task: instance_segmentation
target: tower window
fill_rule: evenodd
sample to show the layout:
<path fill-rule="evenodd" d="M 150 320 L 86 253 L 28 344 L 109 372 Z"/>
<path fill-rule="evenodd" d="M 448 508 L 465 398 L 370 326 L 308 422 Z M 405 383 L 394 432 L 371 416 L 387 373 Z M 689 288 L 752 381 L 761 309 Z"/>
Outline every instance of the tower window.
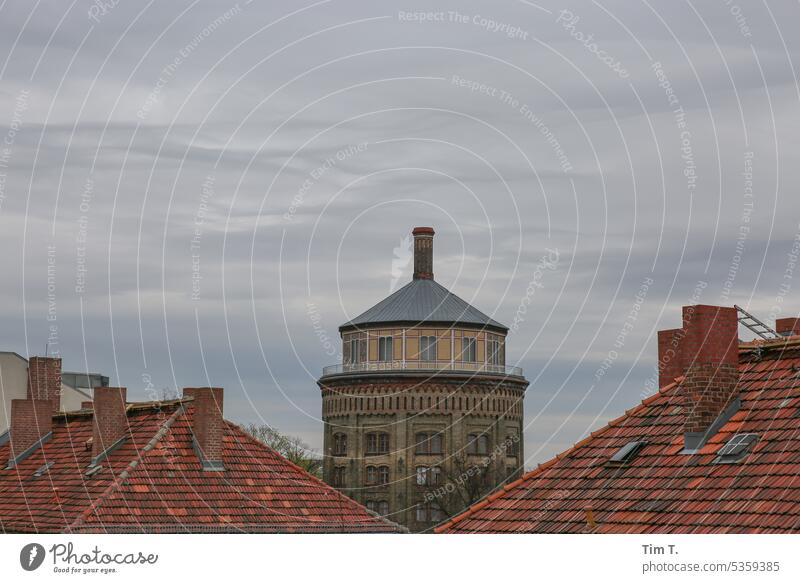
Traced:
<path fill-rule="evenodd" d="M 343 433 L 336 433 L 333 437 L 333 456 L 347 456 L 347 435 Z"/>
<path fill-rule="evenodd" d="M 445 517 L 444 513 L 438 505 L 434 503 L 419 503 L 416 508 L 416 521 L 422 523 L 427 523 L 431 522 L 436 523 L 441 522 Z"/>
<path fill-rule="evenodd" d="M 514 457 L 518 456 L 519 452 L 519 438 L 515 435 L 510 435 L 506 437 L 505 444 L 506 452 L 506 456 Z"/>
<path fill-rule="evenodd" d="M 430 362 L 436 360 L 436 336 L 420 336 L 420 360 Z"/>
<path fill-rule="evenodd" d="M 389 453 L 389 434 L 384 432 L 374 432 L 366 434 L 366 455 L 377 455 Z"/>
<path fill-rule="evenodd" d="M 418 486 L 438 486 L 441 481 L 441 467 L 436 467 L 418 466 L 416 469 L 416 482 Z"/>
<path fill-rule="evenodd" d="M 487 360 L 489 365 L 499 365 L 503 364 L 502 360 L 502 346 L 500 341 L 493 339 L 488 342 L 488 355 Z"/>
<path fill-rule="evenodd" d="M 348 363 L 353 364 L 359 363 L 365 360 L 366 342 L 359 339 L 351 339 L 349 342 L 349 358 Z"/>
<path fill-rule="evenodd" d="M 378 347 L 379 345 L 378 356 L 378 360 L 384 362 L 392 360 L 393 356 L 393 338 L 390 336 L 379 337 Z"/>
<path fill-rule="evenodd" d="M 467 450 L 467 454 L 480 455 L 484 455 L 488 454 L 489 448 L 489 437 L 485 434 L 469 434 L 468 437 Z"/>
<path fill-rule="evenodd" d="M 462 356 L 462 360 L 465 362 L 476 362 L 477 358 L 476 339 L 471 337 L 464 337 L 462 340 L 463 345 Z"/>
<path fill-rule="evenodd" d="M 432 433 L 425 432 L 421 433 L 417 433 L 415 441 L 416 443 L 415 454 L 420 455 L 433 455 L 442 454 L 443 448 L 443 436 L 439 433 Z"/>
<path fill-rule="evenodd" d="M 366 504 L 367 509 L 372 511 L 380 515 L 385 516 L 389 514 L 389 506 L 388 501 L 383 500 L 379 501 L 369 500 Z"/>
<path fill-rule="evenodd" d="M 346 486 L 346 467 L 342 466 L 336 466 L 333 471 L 333 486 L 341 488 Z"/>
<path fill-rule="evenodd" d="M 385 485 L 389 483 L 389 466 L 367 466 L 366 471 L 366 477 L 367 485 Z"/>

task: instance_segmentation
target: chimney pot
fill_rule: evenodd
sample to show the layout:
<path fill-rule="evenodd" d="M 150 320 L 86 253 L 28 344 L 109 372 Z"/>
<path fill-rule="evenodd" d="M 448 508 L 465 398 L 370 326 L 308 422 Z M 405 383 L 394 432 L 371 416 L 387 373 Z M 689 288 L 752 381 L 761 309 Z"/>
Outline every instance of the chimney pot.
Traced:
<path fill-rule="evenodd" d="M 223 410 L 224 392 L 223 388 L 194 388 L 183 390 L 184 396 L 190 395 L 194 397 L 194 409 L 192 423 L 195 447 L 204 469 L 208 471 L 223 471 L 223 445 L 224 425 Z"/>
<path fill-rule="evenodd" d="M 782 336 L 793 336 L 800 335 L 800 318 L 789 317 L 791 318 L 776 319 L 776 332 Z"/>
<path fill-rule="evenodd" d="M 433 239 L 436 231 L 431 227 L 415 227 L 412 232 L 414 239 L 414 279 L 433 279 Z"/>
<path fill-rule="evenodd" d="M 11 404 L 10 436 L 11 466 L 15 465 L 21 455 L 52 431 L 52 417 L 53 413 L 52 402 L 48 400 L 12 399 Z"/>
<path fill-rule="evenodd" d="M 27 395 L 29 399 L 36 400 L 45 400 L 51 402 L 53 411 L 60 410 L 61 384 L 61 370 L 62 362 L 60 358 L 33 356 L 28 359 L 28 384 Z"/>
<path fill-rule="evenodd" d="M 126 407 L 126 387 L 95 387 L 93 391 L 93 422 L 92 455 L 95 459 L 106 451 L 126 435 L 128 427 Z"/>

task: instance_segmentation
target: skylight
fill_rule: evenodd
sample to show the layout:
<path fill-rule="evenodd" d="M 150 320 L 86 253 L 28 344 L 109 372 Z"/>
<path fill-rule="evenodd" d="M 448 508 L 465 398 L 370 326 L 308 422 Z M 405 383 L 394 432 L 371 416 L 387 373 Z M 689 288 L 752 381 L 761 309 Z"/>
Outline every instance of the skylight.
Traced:
<path fill-rule="evenodd" d="M 758 435 L 751 433 L 744 433 L 740 434 L 736 434 L 718 451 L 717 456 L 716 463 L 733 463 L 743 458 L 749 451 L 751 447 L 758 439 Z"/>
<path fill-rule="evenodd" d="M 634 459 L 639 452 L 647 443 L 646 441 L 631 441 L 617 451 L 609 460 L 609 464 L 620 465 L 626 464 Z"/>
<path fill-rule="evenodd" d="M 41 477 L 44 473 L 48 472 L 50 468 L 54 465 L 55 461 L 49 461 L 43 465 L 34 472 L 34 476 L 37 477 Z"/>

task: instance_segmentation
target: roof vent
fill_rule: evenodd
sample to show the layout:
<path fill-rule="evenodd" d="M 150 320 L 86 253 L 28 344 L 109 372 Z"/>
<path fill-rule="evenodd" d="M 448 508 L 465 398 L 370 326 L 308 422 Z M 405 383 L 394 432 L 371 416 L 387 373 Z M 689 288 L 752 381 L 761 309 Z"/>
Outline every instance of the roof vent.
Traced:
<path fill-rule="evenodd" d="M 632 461 L 637 456 L 639 452 L 647 443 L 646 441 L 631 441 L 617 451 L 608 461 L 609 465 L 613 465 L 618 466 L 625 465 Z"/>
<path fill-rule="evenodd" d="M 758 435 L 751 433 L 744 433 L 740 434 L 735 434 L 717 453 L 717 457 L 714 463 L 734 463 L 744 458 L 758 439 Z"/>

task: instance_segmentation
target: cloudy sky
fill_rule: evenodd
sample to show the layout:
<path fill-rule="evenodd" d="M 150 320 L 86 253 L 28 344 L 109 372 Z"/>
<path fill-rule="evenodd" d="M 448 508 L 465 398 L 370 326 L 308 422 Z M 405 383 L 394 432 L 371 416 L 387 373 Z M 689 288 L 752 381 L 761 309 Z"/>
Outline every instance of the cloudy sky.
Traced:
<path fill-rule="evenodd" d="M 32 355 L 59 352 L 67 369 L 103 372 L 139 399 L 166 388 L 212 385 L 226 388 L 226 417 L 242 422 L 265 421 L 321 447 L 318 375 L 338 358 L 337 327 L 411 278 L 404 239 L 415 224 L 436 227 L 436 280 L 503 323 L 520 322 L 509 341 L 508 362 L 522 366 L 531 382 L 525 402 L 527 466 L 546 460 L 647 396 L 656 360 L 655 332 L 679 325 L 682 304 L 740 304 L 767 321 L 800 312 L 793 255 L 800 244 L 800 74 L 797 2 L 512 1 L 360 2 L 328 0 L 300 2 L 13 0 L 0 2 L 0 295 L 1 349 Z"/>

